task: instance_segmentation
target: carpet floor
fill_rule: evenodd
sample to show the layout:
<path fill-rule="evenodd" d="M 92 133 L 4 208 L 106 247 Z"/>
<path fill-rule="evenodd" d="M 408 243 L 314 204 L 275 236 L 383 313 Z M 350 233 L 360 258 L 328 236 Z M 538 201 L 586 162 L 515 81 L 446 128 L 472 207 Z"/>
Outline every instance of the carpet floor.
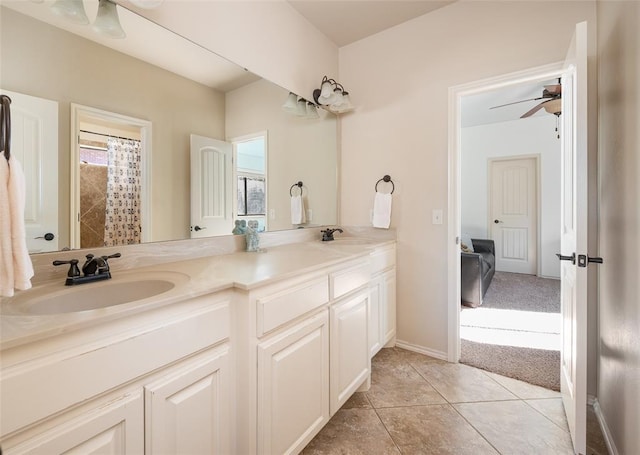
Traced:
<path fill-rule="evenodd" d="M 559 327 L 540 327 L 526 326 L 526 321 L 547 320 L 528 316 L 521 319 L 517 327 L 509 327 L 509 321 L 499 320 L 501 312 L 495 310 L 510 310 L 504 312 L 505 318 L 520 314 L 536 316 L 534 313 L 545 313 L 541 317 L 554 317 L 557 312 L 559 322 L 560 304 L 560 281 L 528 275 L 503 272 L 496 272 L 481 307 L 471 308 L 464 307 L 461 316 L 461 333 L 466 327 L 467 332 L 476 334 L 472 340 L 462 337 L 460 362 L 472 366 L 554 390 L 560 390 L 560 355 L 558 343 L 552 343 L 553 348 L 539 349 L 528 347 L 499 344 L 490 341 L 491 334 L 499 333 L 498 339 L 520 338 L 524 334 L 535 336 L 545 336 L 550 334 L 559 337 Z M 475 317 L 484 309 L 489 309 L 494 320 Z M 483 333 L 487 333 L 487 342 L 482 341 Z"/>

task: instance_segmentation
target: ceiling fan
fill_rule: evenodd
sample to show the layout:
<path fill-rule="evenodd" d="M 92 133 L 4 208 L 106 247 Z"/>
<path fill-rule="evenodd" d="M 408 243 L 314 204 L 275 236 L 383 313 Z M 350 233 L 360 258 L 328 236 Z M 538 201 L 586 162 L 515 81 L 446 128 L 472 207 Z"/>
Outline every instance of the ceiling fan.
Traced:
<path fill-rule="evenodd" d="M 531 116 L 541 109 L 545 109 L 546 112 L 559 116 L 561 113 L 561 99 L 562 87 L 559 78 L 557 84 L 545 85 L 541 97 L 539 97 L 528 99 L 491 107 L 490 109 L 498 108 L 524 102 L 538 100 L 544 100 L 522 115 L 520 118 L 526 118 Z"/>

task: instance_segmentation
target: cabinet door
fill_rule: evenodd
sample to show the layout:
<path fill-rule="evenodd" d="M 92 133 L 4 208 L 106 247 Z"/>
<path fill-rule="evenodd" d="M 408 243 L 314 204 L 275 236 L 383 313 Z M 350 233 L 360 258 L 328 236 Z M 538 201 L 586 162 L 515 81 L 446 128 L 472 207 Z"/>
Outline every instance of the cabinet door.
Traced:
<path fill-rule="evenodd" d="M 384 332 L 385 326 L 383 322 L 386 317 L 386 306 L 383 306 L 384 297 L 383 293 L 384 289 L 384 281 L 382 276 L 372 280 L 370 284 L 369 313 L 368 335 L 370 354 L 371 359 L 381 349 L 384 343 Z"/>
<path fill-rule="evenodd" d="M 329 420 L 329 339 L 327 310 L 324 311 L 263 342 L 258 345 L 258 430 L 258 454 L 281 454 L 298 453 Z"/>
<path fill-rule="evenodd" d="M 145 454 L 230 454 L 229 440 L 231 415 L 229 411 L 228 347 L 224 346 L 200 358 L 187 361 L 184 366 L 179 367 L 157 381 L 145 386 Z"/>
<path fill-rule="evenodd" d="M 383 301 L 381 305 L 384 312 L 382 332 L 384 336 L 383 341 L 383 345 L 386 345 L 394 340 L 396 333 L 396 273 L 394 268 L 392 270 L 385 272 L 383 276 L 383 293 L 382 291 Z"/>
<path fill-rule="evenodd" d="M 144 446 L 143 421 L 143 402 L 141 390 L 123 396 L 106 404 L 102 401 L 95 409 L 82 414 L 20 444 L 11 447 L 11 440 L 3 443 L 2 453 L 6 455 L 27 454 L 40 454 L 44 455 L 63 454 L 75 454 L 79 455 L 94 454 L 141 454 Z"/>
<path fill-rule="evenodd" d="M 369 293 L 368 288 L 367 291 L 353 297 L 347 298 L 333 305 L 330 309 L 330 367 L 331 371 L 330 388 L 330 407 L 332 416 L 339 409 L 366 379 L 369 374 L 370 366 L 368 331 L 368 316 L 367 312 Z"/>

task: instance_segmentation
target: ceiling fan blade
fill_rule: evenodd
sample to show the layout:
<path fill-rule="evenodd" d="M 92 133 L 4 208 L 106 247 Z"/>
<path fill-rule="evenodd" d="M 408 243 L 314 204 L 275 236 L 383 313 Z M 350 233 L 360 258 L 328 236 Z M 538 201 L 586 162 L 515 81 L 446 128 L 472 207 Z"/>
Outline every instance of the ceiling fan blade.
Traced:
<path fill-rule="evenodd" d="M 542 102 L 537 105 L 528 111 L 519 118 L 526 118 L 531 116 L 544 107 L 545 104 L 554 100 L 548 100 L 543 102 Z"/>
<path fill-rule="evenodd" d="M 505 104 L 494 106 L 489 108 L 489 109 L 493 109 L 507 106 L 524 102 L 538 100 L 544 99 L 546 97 L 536 97 L 538 98 L 534 98 L 523 100 L 517 101 Z"/>

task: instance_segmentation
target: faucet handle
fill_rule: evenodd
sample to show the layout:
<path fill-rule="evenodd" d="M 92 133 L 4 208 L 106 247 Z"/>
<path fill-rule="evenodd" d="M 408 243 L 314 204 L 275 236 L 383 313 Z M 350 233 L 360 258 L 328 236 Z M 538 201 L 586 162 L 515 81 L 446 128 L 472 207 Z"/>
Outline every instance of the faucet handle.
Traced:
<path fill-rule="evenodd" d="M 80 276 L 80 271 L 78 267 L 78 259 L 72 259 L 68 261 L 56 260 L 53 261 L 53 265 L 56 266 L 67 264 L 70 264 L 70 267 L 67 276 L 72 278 Z"/>
<path fill-rule="evenodd" d="M 121 257 L 121 253 L 118 252 L 111 255 L 104 255 L 100 257 L 100 259 L 97 272 L 100 273 L 105 273 L 109 272 L 109 268 L 108 259 Z"/>

